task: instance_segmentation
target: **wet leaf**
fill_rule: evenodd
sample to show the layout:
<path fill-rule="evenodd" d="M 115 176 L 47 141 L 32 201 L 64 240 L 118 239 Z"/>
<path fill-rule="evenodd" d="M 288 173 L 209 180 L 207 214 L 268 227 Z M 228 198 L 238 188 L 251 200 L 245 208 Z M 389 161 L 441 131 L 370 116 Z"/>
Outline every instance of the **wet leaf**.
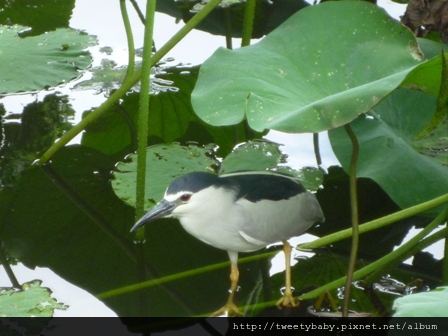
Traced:
<path fill-rule="evenodd" d="M 284 165 L 287 161 L 287 156 L 282 153 L 279 148 L 279 144 L 263 141 L 249 141 L 237 147 L 230 154 L 226 156 L 221 165 L 220 174 L 226 174 L 241 171 L 261 171 L 270 170 L 297 178 L 308 190 L 316 191 L 322 183 L 323 177 L 323 171 L 314 167 L 307 167 L 297 170 Z"/>
<path fill-rule="evenodd" d="M 429 134 L 439 124 L 448 116 L 448 69 L 445 51 L 442 48 L 442 75 L 440 89 L 437 101 L 437 105 L 436 110 L 429 124 L 415 139 L 418 140 Z"/>
<path fill-rule="evenodd" d="M 78 70 L 86 68 L 91 62 L 90 54 L 83 49 L 96 43 L 96 38 L 76 30 L 64 28 L 42 35 L 23 38 L 19 37 L 18 33 L 27 27 L 15 25 L 11 27 L 0 26 L 0 44 L 9 47 L 1 49 L 0 58 L 0 71 L 2 75 L 0 83 L 0 93 L 6 93 L 39 90 L 57 85 L 71 80 L 79 75 Z"/>
<path fill-rule="evenodd" d="M 211 151 L 206 149 L 195 146 L 182 146 L 175 144 L 169 145 L 156 145 L 147 148 L 146 159 L 146 196 L 145 209 L 149 209 L 162 199 L 165 191 L 170 182 L 177 177 L 195 171 L 204 171 L 213 172 L 212 166 L 217 164 L 218 162 L 207 155 Z M 130 205 L 135 206 L 137 166 L 137 154 L 128 155 L 126 162 L 119 163 L 116 168 L 112 185 L 118 197 Z"/>
<path fill-rule="evenodd" d="M 381 9 L 365 2 L 326 2 L 319 5 L 306 8 L 298 12 L 258 43 L 244 48 L 233 50 L 219 49 L 202 65 L 199 78 L 192 96 L 192 103 L 196 113 L 205 121 L 213 125 L 232 125 L 246 118 L 250 126 L 256 130 L 273 129 L 285 132 L 317 132 L 341 126 L 368 111 L 399 85 L 413 68 L 422 63 L 424 58 L 412 33 L 390 17 Z M 326 22 L 314 30 L 316 22 Z M 434 82 L 425 75 L 424 80 Z"/>
<path fill-rule="evenodd" d="M 394 317 L 448 317 L 448 287 L 439 287 L 429 292 L 412 294 L 395 300 L 393 308 L 395 310 Z"/>
<path fill-rule="evenodd" d="M 36 280 L 22 285 L 22 290 L 17 291 L 15 288 L 0 288 L 0 317 L 52 317 L 55 309 L 60 309 L 64 310 L 68 308 L 66 305 L 59 303 L 53 298 L 51 296 L 52 293 L 50 289 L 41 287 L 41 281 Z"/>
<path fill-rule="evenodd" d="M 357 169 L 357 176 L 370 178 L 377 182 L 401 208 L 406 208 L 442 195 L 448 192 L 448 183 L 447 152 L 443 149 L 435 158 L 420 150 L 422 143 L 415 144 L 413 140 L 420 130 L 429 123 L 432 114 L 427 111 L 434 111 L 436 104 L 436 97 L 420 92 L 401 89 L 396 91 L 370 112 L 368 116 L 361 116 L 351 124 L 360 144 L 360 154 Z M 344 129 L 336 129 L 329 132 L 330 141 L 335 153 L 345 170 L 348 170 L 351 153 L 351 145 Z M 428 214 L 435 215 L 439 213 L 439 209 L 432 209 Z M 444 132 L 442 123 L 442 133 L 446 133 L 446 124 Z"/>

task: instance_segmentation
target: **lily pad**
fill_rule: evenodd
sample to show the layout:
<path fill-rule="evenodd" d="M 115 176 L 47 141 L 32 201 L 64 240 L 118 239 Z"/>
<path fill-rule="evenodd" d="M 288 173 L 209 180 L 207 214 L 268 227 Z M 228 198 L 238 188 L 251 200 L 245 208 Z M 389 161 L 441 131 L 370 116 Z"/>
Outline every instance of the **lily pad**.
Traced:
<path fill-rule="evenodd" d="M 55 309 L 60 309 L 64 310 L 68 308 L 66 305 L 59 303 L 53 298 L 51 296 L 52 293 L 50 289 L 41 287 L 42 282 L 38 280 L 33 281 L 22 285 L 22 290 L 17 290 L 13 288 L 0 288 L 0 316 L 5 317 L 52 317 Z"/>
<path fill-rule="evenodd" d="M 448 317 L 448 287 L 439 287 L 433 291 L 408 295 L 395 300 L 393 308 L 395 310 L 394 317 Z"/>
<path fill-rule="evenodd" d="M 316 168 L 307 167 L 299 171 L 279 164 L 286 162 L 286 156 L 279 151 L 278 144 L 272 143 L 251 141 L 238 147 L 220 162 L 213 157 L 213 149 L 206 148 L 193 145 L 183 146 L 177 144 L 152 146 L 147 148 L 146 167 L 146 200 L 145 209 L 149 209 L 162 199 L 167 186 L 176 177 L 195 171 L 215 172 L 216 168 L 221 165 L 220 174 L 226 174 L 241 171 L 264 171 L 268 170 L 275 171 L 295 177 L 311 190 L 316 190 L 322 183 L 323 173 Z M 122 162 L 117 165 L 112 184 L 114 190 L 118 197 L 130 205 L 135 206 L 137 163 L 137 154 L 131 154 Z"/>
<path fill-rule="evenodd" d="M 166 188 L 175 177 L 191 172 L 198 171 L 206 171 L 213 172 L 212 165 L 217 165 L 216 161 L 206 155 L 211 151 L 206 149 L 195 146 L 182 146 L 175 144 L 169 145 L 156 145 L 147 148 L 146 165 L 146 185 L 147 197 L 145 209 L 151 208 L 157 202 L 162 199 Z M 126 162 L 118 164 L 116 168 L 118 170 L 114 173 L 115 179 L 111 182 L 116 193 L 120 198 L 131 206 L 135 206 L 136 183 L 137 169 L 137 154 L 128 155 Z"/>
<path fill-rule="evenodd" d="M 255 170 L 262 170 L 276 168 L 279 163 L 286 162 L 286 156 L 279 151 L 279 144 L 260 141 L 250 141 L 239 146 L 223 160 L 220 171 L 221 174 L 225 174 L 233 172 Z"/>
<path fill-rule="evenodd" d="M 287 161 L 287 156 L 280 151 L 279 144 L 263 141 L 250 141 L 235 148 L 222 162 L 220 172 L 222 174 L 241 171 L 261 171 L 270 170 L 297 178 L 307 189 L 315 191 L 320 187 L 323 181 L 323 171 L 315 167 L 304 167 L 299 170 L 293 169 L 284 165 Z"/>
<path fill-rule="evenodd" d="M 0 56 L 0 71 L 2 75 L 0 83 L 0 93 L 39 90 L 66 82 L 80 75 L 77 69 L 83 69 L 89 66 L 91 62 L 90 54 L 84 49 L 91 45 L 96 44 L 96 38 L 74 29 L 62 28 L 42 35 L 24 38 L 19 37 L 18 33 L 26 29 L 26 27 L 16 25 L 11 27 L 5 26 L 0 26 L 0 43 L 3 47 Z"/>

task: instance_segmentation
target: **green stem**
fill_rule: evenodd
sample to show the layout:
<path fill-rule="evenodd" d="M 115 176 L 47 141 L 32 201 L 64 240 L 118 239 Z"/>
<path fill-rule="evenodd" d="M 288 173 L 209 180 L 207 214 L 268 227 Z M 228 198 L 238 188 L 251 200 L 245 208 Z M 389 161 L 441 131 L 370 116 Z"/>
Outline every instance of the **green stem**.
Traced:
<path fill-rule="evenodd" d="M 140 19 L 144 26 L 146 21 L 144 16 L 137 3 L 136 0 L 130 0 L 130 1 L 138 15 Z"/>
<path fill-rule="evenodd" d="M 2 264 L 5 271 L 7 275 L 10 280 L 13 287 L 17 289 L 22 289 L 22 287 L 18 281 L 3 251 L 4 251 L 4 245 L 3 241 L 0 240 L 0 263 Z"/>
<path fill-rule="evenodd" d="M 232 22 L 231 16 L 230 7 L 226 7 L 224 10 L 225 16 L 225 28 L 226 33 L 225 37 L 226 43 L 226 48 L 230 50 L 233 49 L 232 44 L 232 35 L 233 31 Z"/>
<path fill-rule="evenodd" d="M 123 287 L 109 291 L 98 294 L 96 297 L 100 299 L 103 299 L 125 294 L 131 292 L 140 290 L 144 288 L 161 285 L 169 282 L 179 280 L 184 278 L 198 275 L 204 273 L 227 267 L 230 268 L 230 261 L 227 261 L 219 263 L 194 269 L 150 280 L 136 284 Z M 266 259 L 272 257 L 278 253 L 278 251 L 273 251 L 239 259 L 239 264 L 243 264 L 249 262 L 262 259 Z"/>
<path fill-rule="evenodd" d="M 359 233 L 358 226 L 359 228 L 358 205 L 357 192 L 356 169 L 359 152 L 359 144 L 350 124 L 346 124 L 345 129 L 351 140 L 352 144 L 352 155 L 350 165 L 350 171 L 349 175 L 350 185 L 350 193 L 351 215 L 352 228 L 353 232 L 351 250 L 345 286 L 344 301 L 342 312 L 342 317 L 348 317 L 348 311 L 350 300 L 350 294 L 353 275 L 355 268 L 359 242 Z"/>
<path fill-rule="evenodd" d="M 378 264 L 383 264 L 383 261 L 390 262 L 399 257 L 402 261 L 408 258 L 410 249 L 415 250 L 419 246 L 419 250 L 423 249 L 444 237 L 448 231 L 446 228 L 426 238 L 420 242 L 418 242 L 441 223 L 447 212 L 446 210 L 417 235 L 401 247 L 382 258 L 370 264 L 364 268 L 354 273 L 355 280 L 368 274 L 375 270 Z M 105 299 L 125 294 L 154 286 L 159 286 L 174 281 L 212 271 L 230 266 L 230 261 L 219 263 L 186 271 L 154 279 L 101 293 L 96 296 L 100 299 Z M 345 281 L 344 277 L 317 289 L 300 296 L 301 299 L 311 299 L 319 296 L 323 291 L 335 289 L 343 285 Z M 272 258 L 279 251 L 272 251 L 248 257 L 240 258 L 239 265 L 261 259 Z M 261 308 L 274 306 L 277 300 L 255 305 L 253 307 Z"/>
<path fill-rule="evenodd" d="M 135 51 L 133 35 L 131 25 L 129 19 L 129 18 L 126 7 L 126 0 L 120 0 L 120 7 L 123 21 L 127 38 L 128 44 L 128 65 L 126 73 L 125 80 L 129 78 L 133 73 L 134 72 L 135 60 Z"/>
<path fill-rule="evenodd" d="M 365 286 L 369 286 L 379 279 L 382 275 L 386 274 L 390 270 L 396 267 L 405 260 L 406 260 L 413 256 L 424 249 L 438 241 L 445 238 L 448 231 L 448 227 L 444 229 L 439 231 L 427 237 L 404 253 L 398 258 L 388 264 L 384 267 L 378 269 L 362 282 Z"/>
<path fill-rule="evenodd" d="M 251 42 L 254 20 L 255 12 L 256 0 L 247 0 L 246 2 L 244 18 L 242 37 L 241 47 L 242 45 L 242 47 L 250 45 L 250 40 Z"/>
<path fill-rule="evenodd" d="M 54 154 L 68 143 L 88 126 L 93 121 L 108 110 L 126 94 L 141 78 L 141 68 L 133 73 L 133 75 L 123 82 L 122 86 L 118 89 L 102 104 L 94 111 L 90 113 L 66 133 L 43 154 L 39 161 L 40 165 L 49 161 Z M 154 54 L 151 60 L 151 65 L 153 66 L 158 62 L 181 40 L 197 25 L 222 1 L 220 0 L 212 0 L 208 3 L 177 32 L 159 51 Z"/>
<path fill-rule="evenodd" d="M 152 47 L 154 24 L 155 9 L 156 5 L 156 0 L 148 0 L 147 5 L 143 52 L 142 72 L 141 83 L 137 132 L 138 137 L 137 156 L 137 175 L 136 198 L 136 221 L 143 215 L 144 211 L 146 176 L 146 152 L 148 133 L 148 120 L 150 99 L 151 82 L 150 77 L 152 65 L 151 59 L 152 53 Z M 142 243 L 145 239 L 143 226 L 136 233 L 136 240 Z"/>
<path fill-rule="evenodd" d="M 316 159 L 317 166 L 319 167 L 322 165 L 322 161 L 320 152 L 319 139 L 319 133 L 313 133 L 313 143 L 314 151 Z"/>
<path fill-rule="evenodd" d="M 444 249 L 443 268 L 442 282 L 444 285 L 448 285 L 448 229 L 446 234 L 445 232 L 445 244 Z"/>
<path fill-rule="evenodd" d="M 411 217 L 442 205 L 448 203 L 448 194 L 446 194 L 425 202 L 414 206 L 397 212 L 387 216 L 365 223 L 359 226 L 359 232 L 360 234 L 385 226 L 403 219 Z M 298 249 L 312 249 L 332 244 L 333 243 L 348 238 L 352 235 L 352 229 L 350 228 L 326 236 L 314 241 L 299 246 Z"/>
<path fill-rule="evenodd" d="M 361 269 L 357 271 L 353 274 L 353 280 L 357 280 L 366 276 L 381 267 L 391 262 L 405 253 L 414 246 L 446 219 L 448 208 L 446 208 L 424 229 L 414 237 L 394 251 Z M 342 286 L 345 283 L 346 277 L 343 277 L 300 296 L 299 299 L 311 299 L 317 297 L 324 291 L 330 291 Z"/>

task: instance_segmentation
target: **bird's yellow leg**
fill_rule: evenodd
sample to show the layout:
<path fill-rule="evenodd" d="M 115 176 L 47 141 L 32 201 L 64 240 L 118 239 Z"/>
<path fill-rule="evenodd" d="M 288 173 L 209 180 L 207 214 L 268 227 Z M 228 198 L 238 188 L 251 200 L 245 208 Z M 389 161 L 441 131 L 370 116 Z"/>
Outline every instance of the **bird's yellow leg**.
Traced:
<path fill-rule="evenodd" d="M 234 300 L 234 295 L 236 291 L 238 283 L 239 277 L 239 272 L 237 264 L 232 262 L 231 265 L 231 270 L 230 277 L 231 285 L 229 297 L 227 303 L 221 308 L 212 314 L 211 313 L 212 318 L 214 316 L 219 316 L 225 313 L 229 316 L 240 315 L 242 315 L 237 306 L 235 305 Z"/>
<path fill-rule="evenodd" d="M 291 250 L 292 250 L 291 246 L 287 241 L 283 241 L 285 258 L 285 263 L 286 267 L 285 274 L 286 280 L 285 284 L 285 288 L 283 297 L 278 300 L 276 304 L 278 308 L 287 307 L 295 307 L 299 305 L 299 302 L 294 299 L 291 288 L 291 264 L 290 266 Z"/>

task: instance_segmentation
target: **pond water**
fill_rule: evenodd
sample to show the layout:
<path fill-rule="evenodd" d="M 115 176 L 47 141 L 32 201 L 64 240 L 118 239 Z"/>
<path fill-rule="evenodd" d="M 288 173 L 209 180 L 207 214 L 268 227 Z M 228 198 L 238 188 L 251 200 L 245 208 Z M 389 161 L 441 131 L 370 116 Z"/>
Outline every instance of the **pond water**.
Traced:
<path fill-rule="evenodd" d="M 82 30 L 91 35 L 97 35 L 99 44 L 88 49 L 93 56 L 92 67 L 99 67 L 103 58 L 115 61 L 118 67 L 127 64 L 127 51 L 126 38 L 117 1 L 113 3 L 109 0 L 77 0 L 70 21 L 70 27 Z M 34 272 L 22 265 L 12 266 L 20 282 L 28 281 L 36 278 L 43 279 L 43 286 L 51 288 L 56 299 L 71 306 L 67 311 L 55 310 L 55 316 L 117 316 L 114 312 L 87 292 L 65 281 L 46 268 L 37 268 Z M 9 122 L 16 122 L 11 117 L 15 114 L 20 114 L 25 106 L 36 101 L 42 101 L 48 93 L 56 92 L 68 95 L 69 103 L 76 112 L 74 116 L 69 117 L 69 122 L 76 123 L 82 119 L 82 112 L 89 110 L 105 101 L 107 97 L 105 93 L 97 93 L 91 89 L 73 89 L 77 85 L 92 76 L 88 73 L 66 85 L 63 85 L 43 91 L 3 97 L 0 101 L 5 106 L 6 116 L 10 118 Z M 211 35 L 201 31 L 194 31 L 166 56 L 173 60 L 170 64 L 198 65 L 206 59 L 220 46 L 225 46 L 224 37 Z M 313 145 L 313 139 L 311 134 L 295 135 L 272 131 L 264 138 L 283 145 L 279 149 L 288 156 L 288 165 L 296 169 L 306 166 L 316 166 L 316 160 Z M 183 23 L 176 24 L 174 18 L 165 14 L 157 13 L 154 40 L 156 48 L 162 46 L 175 32 L 179 30 Z M 340 165 L 330 146 L 326 132 L 320 134 L 320 147 L 324 170 Z M 137 48 L 141 47 L 140 42 L 143 38 L 143 27 L 134 10 L 128 5 L 129 12 Z M 395 18 L 404 12 L 404 6 L 387 1 L 381 1 L 380 5 L 387 8 Z M 274 265 L 270 273 L 275 273 L 283 270 L 283 262 L 281 256 L 274 258 Z M 77 144 L 81 142 L 82 134 L 72 140 L 71 144 Z M 233 46 L 239 46 L 241 39 L 233 39 Z M 4 271 L 0 269 L 0 279 L 7 279 Z M 144 9 L 145 1 L 139 0 L 140 9 Z M 440 247 L 432 247 L 431 251 L 440 250 Z M 307 235 L 306 239 L 314 239 L 312 235 Z M 10 286 L 2 281 L 1 286 Z M 296 256 L 304 255 L 296 251 Z M 380 191 L 372 187 L 375 193 Z M 85 230 L 94 230 L 85 226 Z M 124 265 L 117 265 L 118 270 Z M 104 53 L 106 49 L 110 54 Z M 409 232 L 406 237 L 413 234 Z M 440 253 L 436 258 L 441 258 Z"/>

